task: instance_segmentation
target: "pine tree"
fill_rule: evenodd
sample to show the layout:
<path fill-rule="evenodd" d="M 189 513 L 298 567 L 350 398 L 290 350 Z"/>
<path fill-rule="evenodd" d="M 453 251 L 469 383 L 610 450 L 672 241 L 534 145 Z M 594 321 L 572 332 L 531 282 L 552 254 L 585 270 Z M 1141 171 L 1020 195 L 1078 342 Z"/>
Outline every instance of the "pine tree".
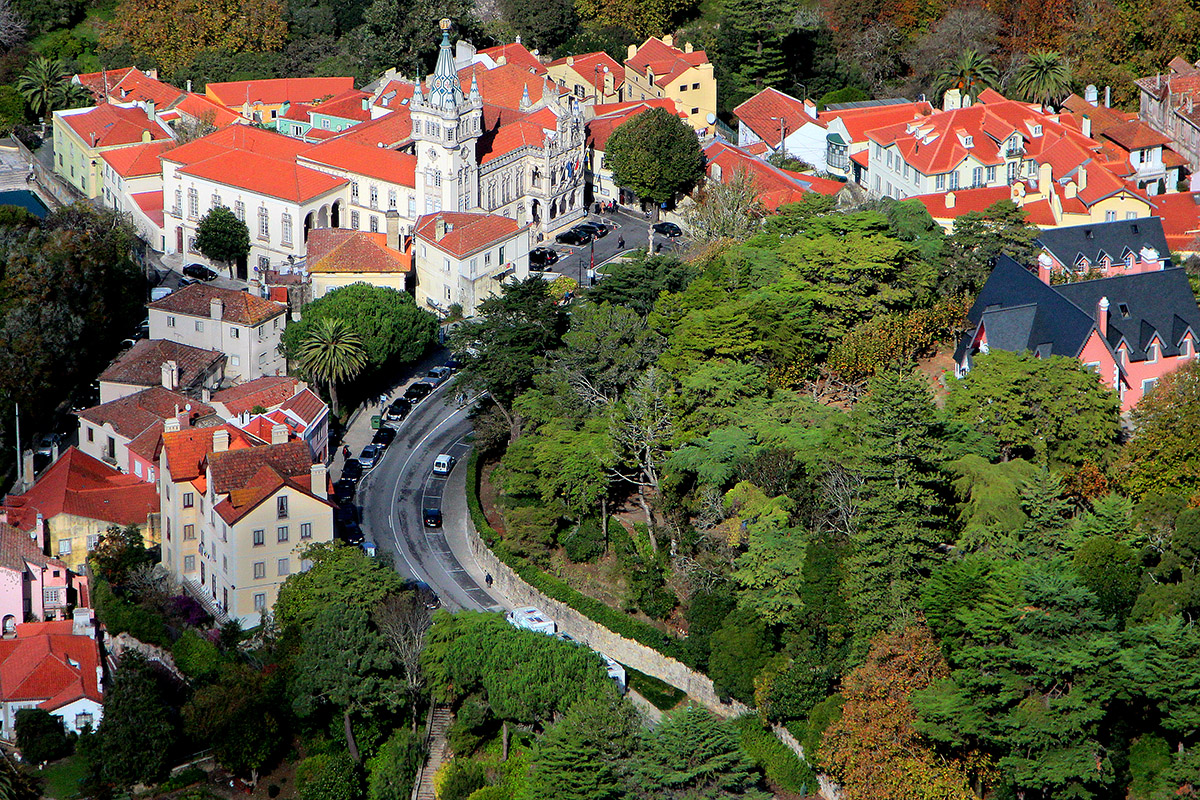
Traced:
<path fill-rule="evenodd" d="M 753 787 L 757 776 L 740 751 L 738 741 L 729 723 L 716 719 L 708 710 L 698 705 L 690 705 L 666 716 L 648 739 L 639 759 L 640 786 L 646 789 L 643 796 L 673 799 L 742 797 L 759 799 L 767 796 Z"/>
<path fill-rule="evenodd" d="M 607 800 L 621 796 L 628 770 L 628 761 L 636 746 L 640 723 L 637 713 L 629 702 L 619 697 L 612 696 L 579 702 L 548 730 L 540 742 L 533 760 L 530 778 L 533 796 L 566 800 Z"/>
<path fill-rule="evenodd" d="M 721 43 L 719 49 L 722 70 L 728 77 L 733 95 L 729 105 L 735 105 L 765 88 L 782 86 L 787 76 L 787 65 L 783 47 L 783 38 L 791 31 L 791 21 L 796 5 L 792 0 L 748 0 L 744 2 L 725 2 L 720 28 Z"/>
<path fill-rule="evenodd" d="M 920 582 L 938 558 L 940 507 L 938 422 L 929 389 L 919 376 L 908 374 L 888 374 L 872 380 L 867 396 L 854 410 L 852 420 L 858 442 L 853 454 L 862 482 L 858 517 L 851 538 L 852 552 L 848 562 L 846 596 L 854 617 L 854 650 L 861 659 L 874 635 L 911 616 L 917 610 Z"/>

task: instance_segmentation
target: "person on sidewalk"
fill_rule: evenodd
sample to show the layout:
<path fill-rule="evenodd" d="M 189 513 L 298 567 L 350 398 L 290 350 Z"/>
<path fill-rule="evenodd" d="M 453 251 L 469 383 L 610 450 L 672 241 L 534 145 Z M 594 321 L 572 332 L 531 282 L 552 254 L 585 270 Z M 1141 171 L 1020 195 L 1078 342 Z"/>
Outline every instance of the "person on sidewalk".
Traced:
<path fill-rule="evenodd" d="M 348 445 L 344 444 L 342 448 L 342 454 L 344 459 L 349 459 L 351 456 L 351 451 Z"/>
<path fill-rule="evenodd" d="M 622 233 L 618 235 L 617 244 L 618 250 L 623 250 L 625 246 L 624 238 Z"/>

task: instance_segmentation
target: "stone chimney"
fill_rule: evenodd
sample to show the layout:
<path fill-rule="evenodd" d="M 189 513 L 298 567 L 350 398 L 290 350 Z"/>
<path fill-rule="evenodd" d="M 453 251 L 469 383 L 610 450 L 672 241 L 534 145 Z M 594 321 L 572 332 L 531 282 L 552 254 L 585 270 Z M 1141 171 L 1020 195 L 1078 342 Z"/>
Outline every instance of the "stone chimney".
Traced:
<path fill-rule="evenodd" d="M 817 119 L 818 115 L 818 112 L 816 103 L 806 98 L 805 98 L 803 102 L 804 109 L 808 116 L 813 119 Z"/>
<path fill-rule="evenodd" d="M 172 417 L 164 420 L 164 432 L 178 432 L 181 428 L 181 423 L 178 417 Z"/>
<path fill-rule="evenodd" d="M 1104 295 L 1098 302 L 1097 311 L 1097 326 L 1101 334 L 1106 337 L 1108 333 L 1109 299 Z"/>
<path fill-rule="evenodd" d="M 1037 187 L 1040 193 L 1047 193 L 1051 191 L 1052 177 L 1052 166 L 1047 162 L 1043 162 L 1038 165 L 1037 182 Z"/>
<path fill-rule="evenodd" d="M 445 220 L 440 214 L 435 221 L 435 241 L 441 241 L 445 236 L 447 232 L 447 228 Z"/>
<path fill-rule="evenodd" d="M 684 50 L 685 53 L 689 54 L 694 52 L 694 48 L 692 43 L 690 41 L 686 42 L 685 41 Z"/>
<path fill-rule="evenodd" d="M 1087 171 L 1086 167 L 1081 165 L 1079 168 L 1076 180 L 1080 191 L 1087 189 Z"/>
<path fill-rule="evenodd" d="M 190 94 L 192 91 L 192 83 L 191 79 L 187 79 L 185 85 L 185 91 Z"/>
<path fill-rule="evenodd" d="M 286 424 L 282 423 L 274 423 L 271 428 L 271 438 L 270 442 L 272 445 L 283 444 L 288 441 L 288 429 Z"/>
<path fill-rule="evenodd" d="M 1052 271 L 1053 259 L 1047 252 L 1043 252 L 1038 255 L 1037 261 L 1038 265 L 1038 277 L 1043 283 L 1050 284 L 1052 279 Z"/>
<path fill-rule="evenodd" d="M 951 191 L 946 193 L 944 201 L 947 209 L 951 209 L 955 207 L 956 200 L 955 193 Z"/>
<path fill-rule="evenodd" d="M 571 55 L 567 56 L 566 61 L 567 65 L 573 67 L 574 65 L 574 55 Z"/>
<path fill-rule="evenodd" d="M 638 49 L 636 45 L 630 44 L 627 48 L 627 60 L 633 58 L 636 54 Z"/>
<path fill-rule="evenodd" d="M 663 34 L 661 41 L 669 47 L 674 47 L 674 38 L 672 34 Z"/>
<path fill-rule="evenodd" d="M 171 360 L 162 363 L 161 368 L 161 383 L 164 388 L 173 391 L 177 389 L 179 385 L 179 369 L 176 361 Z"/>
<path fill-rule="evenodd" d="M 214 430 L 213 435 L 213 452 L 218 453 L 228 451 L 230 442 L 230 433 L 226 428 L 222 427 Z"/>
<path fill-rule="evenodd" d="M 311 492 L 318 497 L 324 497 L 328 494 L 327 473 L 327 467 L 323 462 L 313 463 L 310 470 L 311 480 Z"/>
<path fill-rule="evenodd" d="M 34 452 L 30 449 L 25 449 L 22 455 L 23 478 L 26 486 L 33 486 L 35 474 L 34 467 Z"/>
<path fill-rule="evenodd" d="M 398 211 L 394 209 L 389 209 L 385 215 L 386 243 L 388 248 L 397 251 L 401 250 L 400 233 L 400 216 Z"/>
<path fill-rule="evenodd" d="M 1081 125 L 1081 133 L 1087 138 L 1092 138 L 1092 122 L 1089 115 L 1085 114 L 1082 118 Z"/>
<path fill-rule="evenodd" d="M 219 298 L 214 297 L 210 299 L 210 317 L 215 320 L 220 320 L 223 318 L 224 302 Z"/>

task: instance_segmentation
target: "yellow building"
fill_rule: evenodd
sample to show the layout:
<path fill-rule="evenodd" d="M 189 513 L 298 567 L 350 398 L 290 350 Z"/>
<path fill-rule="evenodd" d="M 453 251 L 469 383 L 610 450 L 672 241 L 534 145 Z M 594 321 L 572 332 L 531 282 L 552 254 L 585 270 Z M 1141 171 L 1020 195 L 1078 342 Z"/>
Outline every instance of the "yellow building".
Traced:
<path fill-rule="evenodd" d="M 674 46 L 673 36 L 667 35 L 661 38 L 651 37 L 639 47 L 630 44 L 625 65 L 625 82 L 624 101 L 634 101 L 655 98 L 668 98 L 673 100 L 679 113 L 686 116 L 690 125 L 699 132 L 711 128 L 710 115 L 715 119 L 717 107 L 717 88 L 713 67 L 704 51 L 695 50 L 689 41 L 682 50 Z"/>
<path fill-rule="evenodd" d="M 97 107 L 54 111 L 53 115 L 54 167 L 57 174 L 88 199 L 99 197 L 103 194 L 104 163 L 101 154 L 127 147 L 157 141 L 169 141 L 173 138 L 170 129 L 158 118 L 153 101 L 125 104 L 103 103 Z"/>
<path fill-rule="evenodd" d="M 307 245 L 307 270 L 311 276 L 313 300 L 318 299 L 334 289 L 356 283 L 365 283 L 402 292 L 406 291 L 412 267 L 411 251 L 402 248 L 399 214 L 393 209 L 386 213 L 386 233 L 375 233 L 339 228 L 323 228 L 310 230 Z"/>
<path fill-rule="evenodd" d="M 570 56 L 550 62 L 547 67 L 550 77 L 584 103 L 603 104 L 622 102 L 625 97 L 625 68 L 609 55 L 603 51 Z"/>
<path fill-rule="evenodd" d="M 252 121 L 268 123 L 276 119 L 285 106 L 292 106 L 300 104 L 314 104 L 353 89 L 354 79 L 350 77 L 305 77 L 207 83 L 204 95 L 210 100 L 235 112 Z"/>

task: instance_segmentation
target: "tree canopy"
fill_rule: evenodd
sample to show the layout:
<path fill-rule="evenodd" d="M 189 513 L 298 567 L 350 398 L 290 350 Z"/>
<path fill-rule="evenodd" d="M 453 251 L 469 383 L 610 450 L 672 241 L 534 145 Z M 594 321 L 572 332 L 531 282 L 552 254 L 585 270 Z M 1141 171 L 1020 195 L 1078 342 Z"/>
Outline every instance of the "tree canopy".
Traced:
<path fill-rule="evenodd" d="M 633 191 L 641 198 L 661 204 L 671 200 L 679 193 L 688 191 L 699 179 L 703 171 L 703 156 L 694 131 L 678 117 L 663 109 L 655 108 L 642 113 L 623 123 L 614 130 L 605 147 L 605 166 L 612 171 L 616 183 Z"/>

